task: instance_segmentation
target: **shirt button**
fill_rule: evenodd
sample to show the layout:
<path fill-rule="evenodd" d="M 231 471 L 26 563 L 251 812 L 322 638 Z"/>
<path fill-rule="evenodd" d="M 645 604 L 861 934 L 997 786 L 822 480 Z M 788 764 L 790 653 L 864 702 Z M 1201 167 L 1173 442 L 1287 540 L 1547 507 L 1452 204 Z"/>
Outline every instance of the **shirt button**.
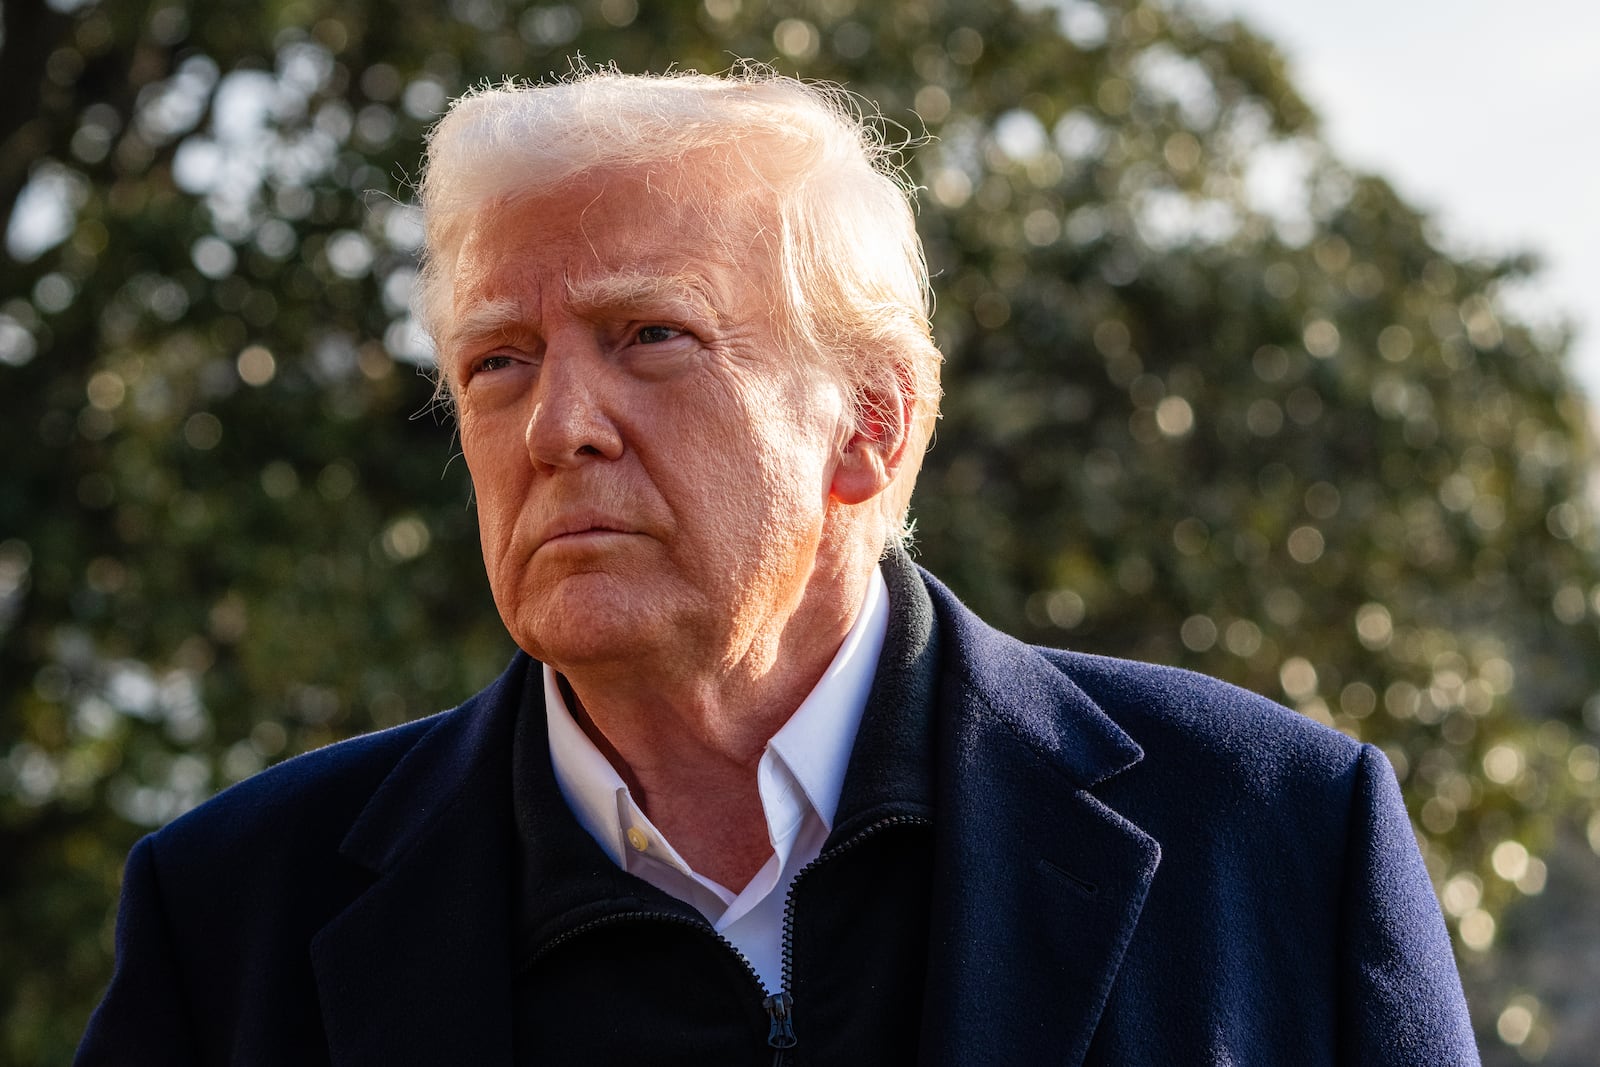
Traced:
<path fill-rule="evenodd" d="M 627 830 L 627 839 L 631 847 L 639 852 L 643 852 L 647 849 L 649 842 L 647 835 L 638 827 L 632 827 Z"/>

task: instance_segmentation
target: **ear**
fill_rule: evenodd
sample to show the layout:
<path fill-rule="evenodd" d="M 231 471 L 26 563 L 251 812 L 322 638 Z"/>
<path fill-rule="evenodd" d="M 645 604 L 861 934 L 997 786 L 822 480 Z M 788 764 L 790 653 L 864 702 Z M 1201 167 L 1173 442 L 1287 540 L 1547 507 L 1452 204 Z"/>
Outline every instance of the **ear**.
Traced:
<path fill-rule="evenodd" d="M 912 394 L 907 369 L 899 366 L 867 395 L 860 423 L 842 442 L 830 487 L 831 498 L 849 506 L 864 503 L 884 492 L 896 479 L 906 452 L 912 416 Z"/>

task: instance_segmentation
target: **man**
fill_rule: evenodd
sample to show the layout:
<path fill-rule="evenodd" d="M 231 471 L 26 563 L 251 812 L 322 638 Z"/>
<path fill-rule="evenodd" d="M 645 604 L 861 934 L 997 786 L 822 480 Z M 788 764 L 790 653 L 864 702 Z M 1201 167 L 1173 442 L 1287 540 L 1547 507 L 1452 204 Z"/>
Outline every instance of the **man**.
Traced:
<path fill-rule="evenodd" d="M 460 100 L 432 134 L 422 196 L 428 239 L 418 307 L 434 337 L 475 490 L 486 568 L 501 617 L 523 651 L 494 685 L 453 711 L 287 762 L 238 786 L 138 844 L 127 863 L 115 977 L 79 1052 L 86 1063 L 700 1063 L 885 1064 L 1471 1063 L 1477 1060 L 1449 944 L 1390 771 L 1380 754 L 1245 692 L 1174 670 L 1030 648 L 985 627 L 900 549 L 911 486 L 936 413 L 938 354 L 928 334 L 925 272 L 905 193 L 881 163 L 882 150 L 838 98 L 799 83 L 767 76 L 636 78 L 601 72 L 549 87 L 487 90 Z"/>

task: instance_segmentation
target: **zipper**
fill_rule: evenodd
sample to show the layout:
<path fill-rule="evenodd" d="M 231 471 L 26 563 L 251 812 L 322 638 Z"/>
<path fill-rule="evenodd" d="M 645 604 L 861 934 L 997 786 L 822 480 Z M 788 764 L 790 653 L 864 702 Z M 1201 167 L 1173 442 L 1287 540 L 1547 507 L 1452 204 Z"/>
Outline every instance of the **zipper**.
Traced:
<path fill-rule="evenodd" d="M 781 1067 L 788 1059 L 786 1051 L 798 1044 L 793 1017 L 794 1002 L 790 991 L 793 986 L 793 937 L 796 918 L 796 891 L 806 875 L 817 867 L 846 853 L 883 830 L 898 826 L 931 825 L 931 818 L 919 815 L 896 815 L 883 818 L 864 827 L 845 840 L 824 850 L 795 874 L 786 894 L 782 931 L 780 992 L 763 1001 L 771 1022 L 768 1043 L 775 1051 L 772 1067 Z"/>
<path fill-rule="evenodd" d="M 798 1043 L 793 1026 L 792 1013 L 793 999 L 785 990 L 764 999 L 763 1006 L 767 1011 L 770 1021 L 768 1045 L 775 1050 L 773 1063 L 775 1067 L 781 1067 L 786 1058 L 785 1051 Z"/>
<path fill-rule="evenodd" d="M 754 985 L 766 995 L 766 987 L 748 959 L 733 943 L 721 935 L 705 921 L 673 912 L 638 910 L 605 914 L 567 930 L 545 942 L 522 964 L 521 971 L 527 971 L 551 951 L 567 942 L 594 930 L 621 922 L 640 921 L 661 921 L 702 931 L 708 934 L 728 950 L 741 964 Z"/>
<path fill-rule="evenodd" d="M 703 920 L 672 912 L 636 910 L 612 913 L 595 918 L 563 932 L 542 944 L 523 964 L 521 970 L 529 970 L 542 958 L 558 947 L 589 932 L 622 922 L 661 921 L 701 931 L 711 936 L 737 958 L 753 984 L 763 995 L 762 1005 L 769 1018 L 768 1046 L 775 1050 L 774 1067 L 780 1067 L 785 1058 L 785 1051 L 797 1043 L 792 1022 L 792 997 L 784 991 L 769 995 L 764 983 L 747 957 L 731 942 Z M 786 960 L 791 923 L 786 915 L 783 950 Z"/>
<path fill-rule="evenodd" d="M 762 1006 L 769 1019 L 768 1046 L 774 1050 L 773 1067 L 781 1067 L 788 1059 L 787 1052 L 798 1044 L 794 1021 L 793 978 L 793 938 L 796 915 L 796 891 L 803 878 L 817 867 L 846 853 L 883 830 L 898 826 L 931 825 L 931 818 L 919 815 L 897 815 L 886 817 L 864 827 L 846 840 L 826 849 L 797 872 L 787 891 L 781 937 L 780 991 L 771 994 L 747 957 L 731 942 L 705 921 L 673 912 L 642 910 L 609 913 L 578 925 L 546 941 L 523 964 L 521 970 L 531 969 L 539 960 L 558 947 L 591 931 L 621 922 L 640 921 L 661 921 L 698 930 L 708 934 L 728 950 L 740 963 L 756 988 L 763 994 Z"/>

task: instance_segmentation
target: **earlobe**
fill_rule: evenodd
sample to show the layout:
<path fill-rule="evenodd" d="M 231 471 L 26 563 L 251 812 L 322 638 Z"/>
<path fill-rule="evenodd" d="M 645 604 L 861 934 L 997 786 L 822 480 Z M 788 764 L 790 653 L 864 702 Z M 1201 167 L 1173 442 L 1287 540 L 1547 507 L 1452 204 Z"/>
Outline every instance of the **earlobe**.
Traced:
<path fill-rule="evenodd" d="M 899 472 L 907 446 L 912 415 L 910 393 L 901 370 L 896 370 L 892 387 L 883 389 L 870 396 L 857 424 L 842 443 L 832 481 L 830 495 L 834 499 L 849 506 L 864 503 L 884 492 L 894 481 Z"/>

